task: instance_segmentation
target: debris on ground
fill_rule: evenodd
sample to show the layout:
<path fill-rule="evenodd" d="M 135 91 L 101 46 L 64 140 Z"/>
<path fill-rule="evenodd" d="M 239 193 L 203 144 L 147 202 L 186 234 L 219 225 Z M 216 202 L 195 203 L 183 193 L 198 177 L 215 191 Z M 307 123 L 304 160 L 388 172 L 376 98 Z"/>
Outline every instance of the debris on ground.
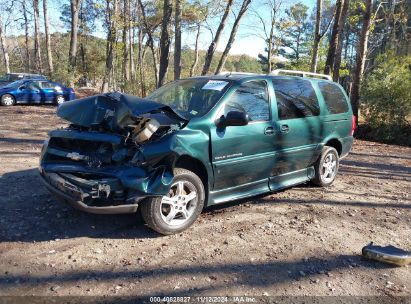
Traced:
<path fill-rule="evenodd" d="M 407 265 L 411 263 L 411 252 L 401 249 L 391 245 L 383 247 L 381 246 L 373 245 L 373 241 L 368 245 L 362 248 L 362 255 L 367 258 L 370 259 L 382 262 L 399 266 L 403 266 Z"/>

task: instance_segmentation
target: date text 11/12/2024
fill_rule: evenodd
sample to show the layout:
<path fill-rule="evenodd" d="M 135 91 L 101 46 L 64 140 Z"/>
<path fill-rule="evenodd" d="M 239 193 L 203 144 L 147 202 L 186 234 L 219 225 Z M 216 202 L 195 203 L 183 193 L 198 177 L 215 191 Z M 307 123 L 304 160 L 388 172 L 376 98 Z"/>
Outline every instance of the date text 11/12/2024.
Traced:
<path fill-rule="evenodd" d="M 155 303 L 165 302 L 168 303 L 256 303 L 257 301 L 256 297 L 240 296 L 234 296 L 230 297 L 224 296 L 208 296 L 182 297 L 184 296 L 178 297 L 169 297 L 166 296 L 162 297 L 150 297 L 150 302 Z"/>

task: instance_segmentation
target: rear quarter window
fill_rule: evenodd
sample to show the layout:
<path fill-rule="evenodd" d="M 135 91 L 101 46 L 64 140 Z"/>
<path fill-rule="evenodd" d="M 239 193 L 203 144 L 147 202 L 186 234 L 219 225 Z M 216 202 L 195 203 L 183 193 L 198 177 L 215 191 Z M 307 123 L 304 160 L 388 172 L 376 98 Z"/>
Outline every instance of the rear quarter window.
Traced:
<path fill-rule="evenodd" d="M 278 111 L 278 116 L 280 120 L 285 119 L 303 118 L 306 117 L 317 116 L 320 114 L 320 110 L 317 97 L 310 81 L 299 79 L 278 79 L 274 78 L 272 80 L 274 88 Z"/>
<path fill-rule="evenodd" d="M 318 85 L 321 93 L 323 97 L 325 103 L 330 114 L 336 114 L 345 113 L 348 111 L 348 107 L 347 100 L 340 87 L 332 83 L 324 82 L 319 82 Z"/>
<path fill-rule="evenodd" d="M 46 89 L 52 89 L 56 87 L 57 85 L 53 83 L 49 82 L 40 82 L 40 84 L 41 88 Z"/>

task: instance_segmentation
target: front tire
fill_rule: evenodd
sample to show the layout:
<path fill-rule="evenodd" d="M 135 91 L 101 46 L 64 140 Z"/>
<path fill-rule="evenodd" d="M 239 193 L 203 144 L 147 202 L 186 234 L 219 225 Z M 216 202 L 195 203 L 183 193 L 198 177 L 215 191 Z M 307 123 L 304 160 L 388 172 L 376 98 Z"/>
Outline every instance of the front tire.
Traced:
<path fill-rule="evenodd" d="M 15 99 L 12 95 L 8 94 L 4 94 L 1 98 L 1 105 L 6 106 L 13 106 L 15 103 Z"/>
<path fill-rule="evenodd" d="M 334 181 L 338 171 L 339 165 L 339 157 L 338 153 L 335 148 L 328 146 L 324 146 L 321 154 L 319 158 L 314 165 L 315 172 L 315 176 L 312 180 L 312 183 L 318 186 L 325 187 L 330 186 Z"/>
<path fill-rule="evenodd" d="M 174 171 L 174 177 L 168 196 L 148 198 L 144 200 L 141 206 L 141 213 L 144 220 L 149 227 L 161 234 L 166 235 L 176 234 L 185 230 L 193 224 L 201 212 L 204 206 L 205 196 L 204 186 L 200 178 L 192 172 L 186 169 L 176 168 Z"/>

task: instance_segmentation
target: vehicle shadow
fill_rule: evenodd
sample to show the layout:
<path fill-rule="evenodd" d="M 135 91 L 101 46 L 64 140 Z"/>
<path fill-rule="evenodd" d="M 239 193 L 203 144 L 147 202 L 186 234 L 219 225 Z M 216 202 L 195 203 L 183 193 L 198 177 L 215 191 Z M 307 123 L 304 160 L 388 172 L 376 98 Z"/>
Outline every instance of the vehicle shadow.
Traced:
<path fill-rule="evenodd" d="M 203 292 L 207 294 L 211 293 L 223 295 L 229 287 L 237 288 L 241 286 L 242 290 L 249 290 L 255 288 L 272 288 L 278 285 L 304 279 L 313 283 L 317 280 L 326 280 L 330 273 L 337 272 L 341 274 L 355 267 L 378 269 L 385 269 L 392 268 L 392 266 L 363 259 L 360 255 L 332 255 L 325 258 L 312 257 L 302 260 L 287 261 L 283 260 L 272 260 L 261 262 L 249 262 L 200 264 L 183 265 L 162 267 L 157 266 L 153 267 L 134 264 L 129 265 L 126 269 L 118 270 L 92 269 L 64 272 L 57 276 L 53 274 L 47 275 L 38 275 L 34 273 L 22 275 L 5 273 L 0 274 L 0 290 L 13 287 L 15 282 L 19 282 L 19 288 L 56 284 L 62 286 L 80 283 L 84 286 L 99 284 L 113 284 L 113 281 L 124 282 L 128 285 L 135 282 L 140 286 L 145 281 L 164 282 L 163 287 L 157 285 L 154 290 L 150 288 L 142 288 L 134 289 L 133 292 L 140 296 L 166 296 L 170 297 L 199 295 Z M 195 281 L 185 280 L 185 284 L 171 291 L 167 283 L 176 284 L 176 277 L 187 278 L 194 277 L 201 278 L 209 278 L 208 282 L 199 280 Z"/>
<path fill-rule="evenodd" d="M 2 209 L 0 216 L 0 242 L 9 241 L 21 241 L 25 242 L 42 241 L 80 237 L 100 238 L 100 237 L 128 239 L 140 238 L 139 239 L 158 237 L 158 234 L 147 228 L 139 214 L 111 215 L 95 215 L 79 211 L 53 197 L 42 183 L 37 169 L 25 170 L 7 173 L 0 177 L 0 205 Z"/>
<path fill-rule="evenodd" d="M 44 140 L 40 139 L 32 139 L 16 138 L 0 137 L 0 142 L 15 144 L 43 144 Z"/>
<path fill-rule="evenodd" d="M 124 215 L 93 215 L 76 210 L 53 197 L 42 184 L 37 169 L 30 169 L 3 174 L 0 179 L 0 203 L 2 210 L 0 217 L 0 241 L 21 241 L 25 242 L 72 238 L 84 236 L 95 238 L 101 237 L 126 239 L 147 238 L 159 237 L 159 235 L 146 227 L 139 213 Z M 227 208 L 245 203 L 262 204 L 284 203 L 305 205 L 310 204 L 337 206 L 347 206 L 369 208 L 389 208 L 411 209 L 411 205 L 385 197 L 376 197 L 384 200 L 384 202 L 377 202 L 366 200 L 355 200 L 351 199 L 342 201 L 333 199 L 332 191 L 321 199 L 304 197 L 277 198 L 270 193 L 205 208 L 204 213 L 211 214 Z M 377 173 L 368 172 L 367 170 L 372 170 L 379 164 L 362 162 L 356 162 L 344 160 L 341 167 L 341 174 L 358 174 L 358 170 L 365 170 L 368 176 L 374 178 L 379 177 Z M 392 166 L 386 165 L 384 174 L 390 175 L 398 173 L 408 179 L 409 168 L 402 166 Z M 295 190 L 303 190 L 312 187 L 308 183 L 294 187 Z M 286 189 L 276 192 L 290 191 Z"/>

